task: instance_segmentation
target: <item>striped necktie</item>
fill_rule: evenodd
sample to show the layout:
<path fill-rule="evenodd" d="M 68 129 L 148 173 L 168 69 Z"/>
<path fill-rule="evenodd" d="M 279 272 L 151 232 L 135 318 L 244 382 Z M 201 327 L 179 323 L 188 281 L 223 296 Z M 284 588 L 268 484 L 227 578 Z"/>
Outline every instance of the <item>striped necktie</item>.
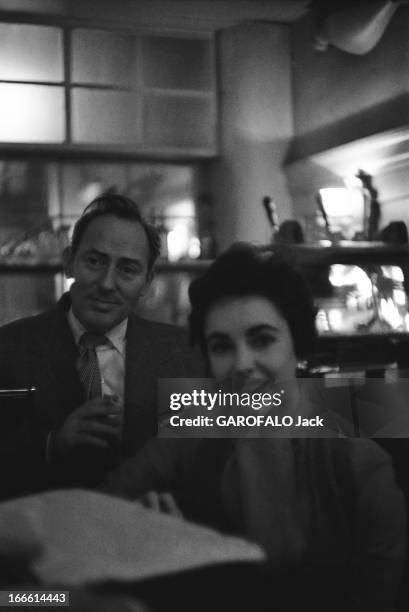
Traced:
<path fill-rule="evenodd" d="M 105 336 L 86 332 L 80 337 L 79 346 L 80 355 L 76 363 L 78 374 L 86 394 L 87 399 L 102 397 L 101 376 L 96 351 L 96 347 L 106 344 L 108 340 Z"/>

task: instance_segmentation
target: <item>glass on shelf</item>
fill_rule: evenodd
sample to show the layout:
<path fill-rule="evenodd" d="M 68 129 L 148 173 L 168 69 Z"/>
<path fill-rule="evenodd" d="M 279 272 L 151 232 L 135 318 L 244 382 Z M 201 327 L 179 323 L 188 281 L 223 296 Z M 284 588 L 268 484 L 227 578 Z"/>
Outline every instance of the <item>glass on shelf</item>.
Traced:
<path fill-rule="evenodd" d="M 0 263 L 8 265 L 26 265 L 33 266 L 41 264 L 56 265 L 61 264 L 62 260 L 62 253 L 64 249 L 68 244 L 68 226 L 62 226 L 56 229 L 48 227 L 43 227 L 17 236 L 8 240 L 0 246 Z"/>
<path fill-rule="evenodd" d="M 409 329 L 408 299 L 404 285 L 404 274 L 402 268 L 398 265 L 379 265 L 375 264 L 357 265 L 334 264 L 329 267 L 329 281 L 332 287 L 331 295 L 319 298 L 318 303 L 319 310 L 316 321 L 318 330 L 321 335 L 335 335 L 340 334 L 355 335 L 395 333 L 407 333 Z"/>

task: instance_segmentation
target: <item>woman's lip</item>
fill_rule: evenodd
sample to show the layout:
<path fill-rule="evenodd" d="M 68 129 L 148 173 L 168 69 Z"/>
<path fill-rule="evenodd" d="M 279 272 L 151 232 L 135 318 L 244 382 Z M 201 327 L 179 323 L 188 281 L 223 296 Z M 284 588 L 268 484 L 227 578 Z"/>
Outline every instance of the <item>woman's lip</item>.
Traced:
<path fill-rule="evenodd" d="M 91 298 L 91 300 L 97 303 L 107 305 L 116 305 L 117 303 L 118 302 L 109 301 L 97 298 Z"/>
<path fill-rule="evenodd" d="M 244 386 L 251 387 L 258 387 L 272 382 L 271 380 L 267 379 L 251 379 L 253 380 L 242 381 L 242 385 Z"/>

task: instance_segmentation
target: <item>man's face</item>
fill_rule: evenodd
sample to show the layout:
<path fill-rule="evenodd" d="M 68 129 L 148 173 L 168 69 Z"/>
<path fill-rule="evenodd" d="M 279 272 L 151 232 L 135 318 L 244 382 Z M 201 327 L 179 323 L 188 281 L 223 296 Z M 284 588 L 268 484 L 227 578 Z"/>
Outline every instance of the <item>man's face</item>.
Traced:
<path fill-rule="evenodd" d="M 95 218 L 85 230 L 76 253 L 69 259 L 68 272 L 75 280 L 70 290 L 74 314 L 87 330 L 97 333 L 106 333 L 125 319 L 134 308 L 139 298 L 148 285 L 148 260 L 149 248 L 145 231 L 139 222 L 120 218 L 107 214 Z"/>

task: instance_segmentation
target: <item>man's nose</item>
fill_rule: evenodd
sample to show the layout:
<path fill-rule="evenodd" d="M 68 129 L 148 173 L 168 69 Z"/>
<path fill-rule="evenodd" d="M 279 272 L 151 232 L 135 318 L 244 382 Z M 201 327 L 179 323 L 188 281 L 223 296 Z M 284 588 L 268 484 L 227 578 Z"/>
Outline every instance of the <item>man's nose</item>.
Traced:
<path fill-rule="evenodd" d="M 116 279 L 116 271 L 114 266 L 107 266 L 101 275 L 99 283 L 100 287 L 107 290 L 115 289 Z"/>

